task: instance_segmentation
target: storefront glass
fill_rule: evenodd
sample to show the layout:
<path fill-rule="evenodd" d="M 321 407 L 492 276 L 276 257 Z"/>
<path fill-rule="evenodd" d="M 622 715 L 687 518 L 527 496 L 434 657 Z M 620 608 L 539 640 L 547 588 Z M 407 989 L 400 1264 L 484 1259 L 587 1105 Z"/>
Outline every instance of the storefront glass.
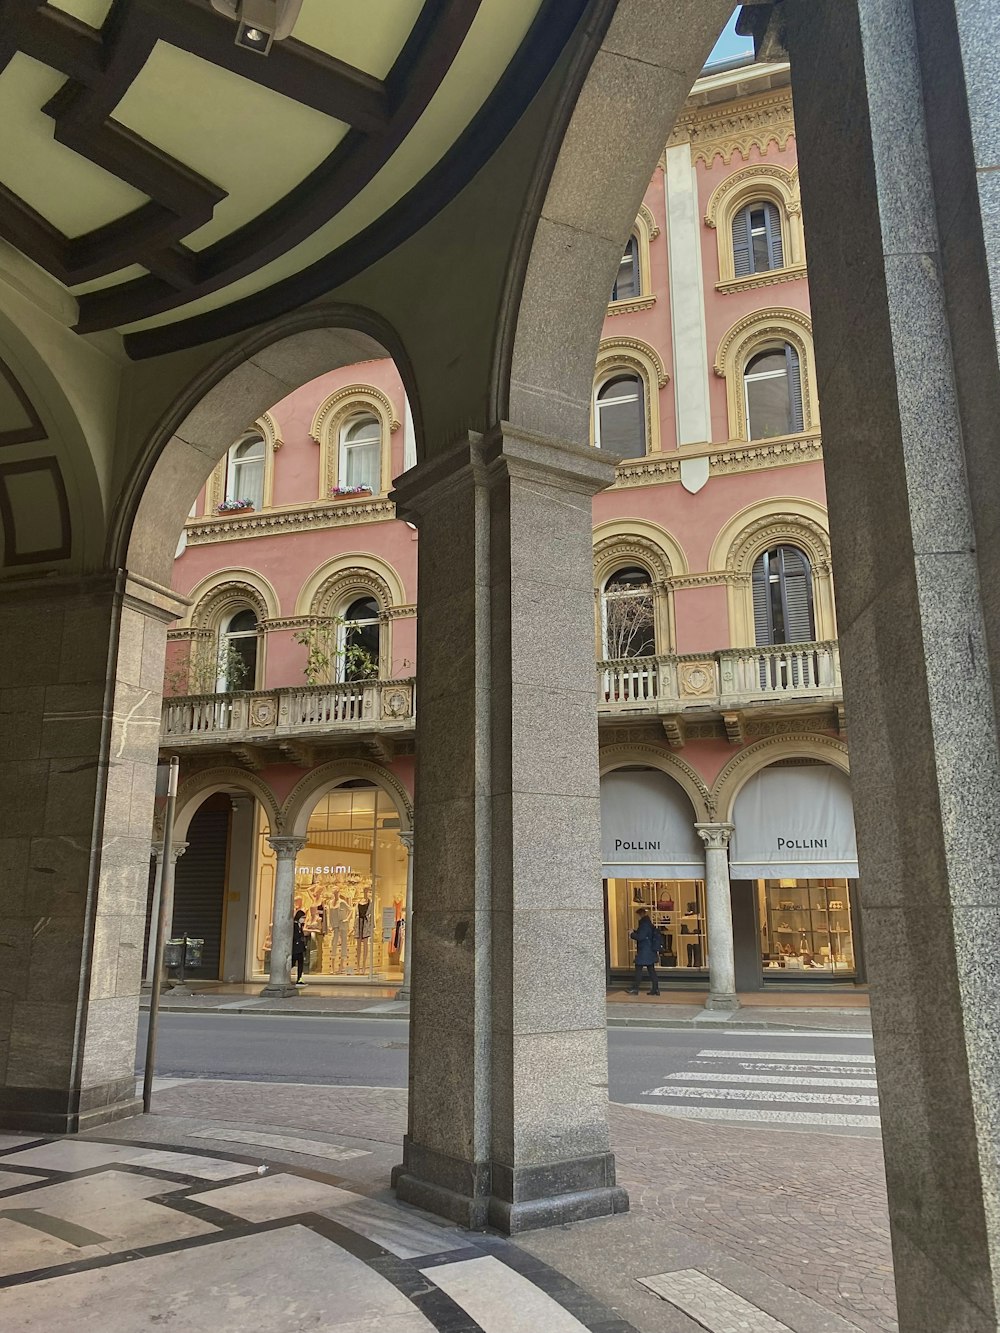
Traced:
<path fill-rule="evenodd" d="M 364 785 L 336 788 L 319 799 L 310 817 L 306 844 L 296 858 L 295 908 L 305 910 L 309 942 L 305 971 L 309 977 L 342 980 L 401 982 L 405 948 L 405 907 L 408 852 L 399 837 L 399 815 L 393 802 L 377 787 Z M 269 972 L 275 857 L 267 841 L 269 829 L 262 814 L 259 820 L 256 918 L 252 969 L 256 977 Z"/>
<path fill-rule="evenodd" d="M 848 879 L 797 879 L 782 878 L 756 880 L 762 960 L 765 972 L 805 973 L 854 974 L 856 970 Z"/>
<path fill-rule="evenodd" d="M 648 909 L 653 922 L 664 935 L 665 944 L 657 966 L 675 971 L 702 971 L 708 966 L 704 881 L 692 879 L 644 879 L 621 878 L 607 880 L 610 966 L 615 969 L 634 969 L 636 946 L 629 934 L 637 925 L 637 908 L 644 906 Z"/>

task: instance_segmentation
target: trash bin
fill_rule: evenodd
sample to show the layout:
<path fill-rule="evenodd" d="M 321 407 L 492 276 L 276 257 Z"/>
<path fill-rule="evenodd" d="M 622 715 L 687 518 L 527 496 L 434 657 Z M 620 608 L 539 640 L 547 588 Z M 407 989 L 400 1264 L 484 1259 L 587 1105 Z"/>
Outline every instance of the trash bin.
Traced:
<path fill-rule="evenodd" d="M 183 938 L 168 940 L 164 946 L 164 964 L 166 968 L 172 970 L 181 968 L 184 960 L 185 942 Z"/>
<path fill-rule="evenodd" d="M 186 941 L 185 958 L 184 963 L 185 969 L 191 969 L 200 968 L 202 964 L 203 948 L 205 942 L 204 938 L 185 937 Z"/>

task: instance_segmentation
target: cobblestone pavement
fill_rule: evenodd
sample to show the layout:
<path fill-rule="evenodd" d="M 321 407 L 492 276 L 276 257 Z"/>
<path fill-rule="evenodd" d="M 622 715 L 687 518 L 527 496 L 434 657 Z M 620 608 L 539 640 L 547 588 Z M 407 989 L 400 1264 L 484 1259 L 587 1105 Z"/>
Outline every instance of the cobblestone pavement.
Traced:
<path fill-rule="evenodd" d="M 628 1217 L 595 1221 L 519 1238 L 517 1245 L 603 1302 L 642 1333 L 733 1333 L 737 1327 L 725 1301 L 735 1292 L 771 1323 L 746 1323 L 752 1333 L 892 1333 L 896 1326 L 881 1141 L 666 1117 L 628 1107 L 611 1106 L 611 1127 L 620 1180 L 630 1192 L 632 1212 Z M 336 1163 L 336 1173 L 363 1194 L 387 1199 L 388 1172 L 397 1159 L 405 1122 L 406 1093 L 401 1090 L 194 1080 L 157 1091 L 154 1114 L 115 1126 L 115 1135 L 209 1150 L 239 1150 L 231 1139 L 213 1140 L 211 1131 L 299 1137 L 298 1150 L 260 1149 L 263 1159 L 316 1170 L 332 1170 L 323 1143 L 360 1154 Z M 638 1279 L 693 1270 L 710 1296 L 713 1283 L 722 1286 L 715 1322 L 698 1323 L 639 1283 Z"/>

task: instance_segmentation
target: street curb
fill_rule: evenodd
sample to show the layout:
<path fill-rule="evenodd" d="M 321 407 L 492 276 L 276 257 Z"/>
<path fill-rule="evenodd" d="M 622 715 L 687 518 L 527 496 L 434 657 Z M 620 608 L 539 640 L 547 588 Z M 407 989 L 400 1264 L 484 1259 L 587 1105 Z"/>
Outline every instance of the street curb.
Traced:
<path fill-rule="evenodd" d="M 820 1027 L 810 1023 L 795 1024 L 765 1021 L 736 1023 L 699 1018 L 685 1019 L 663 1019 L 652 1016 L 648 1018 L 628 1018 L 608 1017 L 606 1026 L 613 1027 L 663 1028 L 668 1030 L 746 1032 L 803 1032 L 828 1034 L 832 1036 L 842 1035 L 845 1031 L 870 1036 L 869 1032 L 853 1028 L 849 1029 Z M 321 1010 L 267 1009 L 260 1007 L 214 1008 L 192 1005 L 161 1006 L 160 1015 L 173 1013 L 230 1016 L 293 1017 L 409 1021 L 409 1012 L 389 1013 L 385 1012 Z M 139 1010 L 148 1011 L 148 1004 L 141 1004 Z"/>

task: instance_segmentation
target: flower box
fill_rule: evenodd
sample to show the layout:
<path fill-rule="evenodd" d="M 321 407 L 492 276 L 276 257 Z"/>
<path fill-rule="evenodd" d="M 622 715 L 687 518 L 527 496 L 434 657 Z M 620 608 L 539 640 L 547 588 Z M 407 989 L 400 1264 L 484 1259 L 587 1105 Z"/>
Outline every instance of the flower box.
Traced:
<path fill-rule="evenodd" d="M 364 485 L 359 486 L 345 487 L 334 487 L 329 491 L 330 498 L 347 498 L 369 496 L 373 493 L 370 487 Z"/>
<path fill-rule="evenodd" d="M 224 514 L 254 511 L 254 503 L 250 500 L 242 499 L 240 500 L 224 501 L 216 506 L 216 513 Z"/>

